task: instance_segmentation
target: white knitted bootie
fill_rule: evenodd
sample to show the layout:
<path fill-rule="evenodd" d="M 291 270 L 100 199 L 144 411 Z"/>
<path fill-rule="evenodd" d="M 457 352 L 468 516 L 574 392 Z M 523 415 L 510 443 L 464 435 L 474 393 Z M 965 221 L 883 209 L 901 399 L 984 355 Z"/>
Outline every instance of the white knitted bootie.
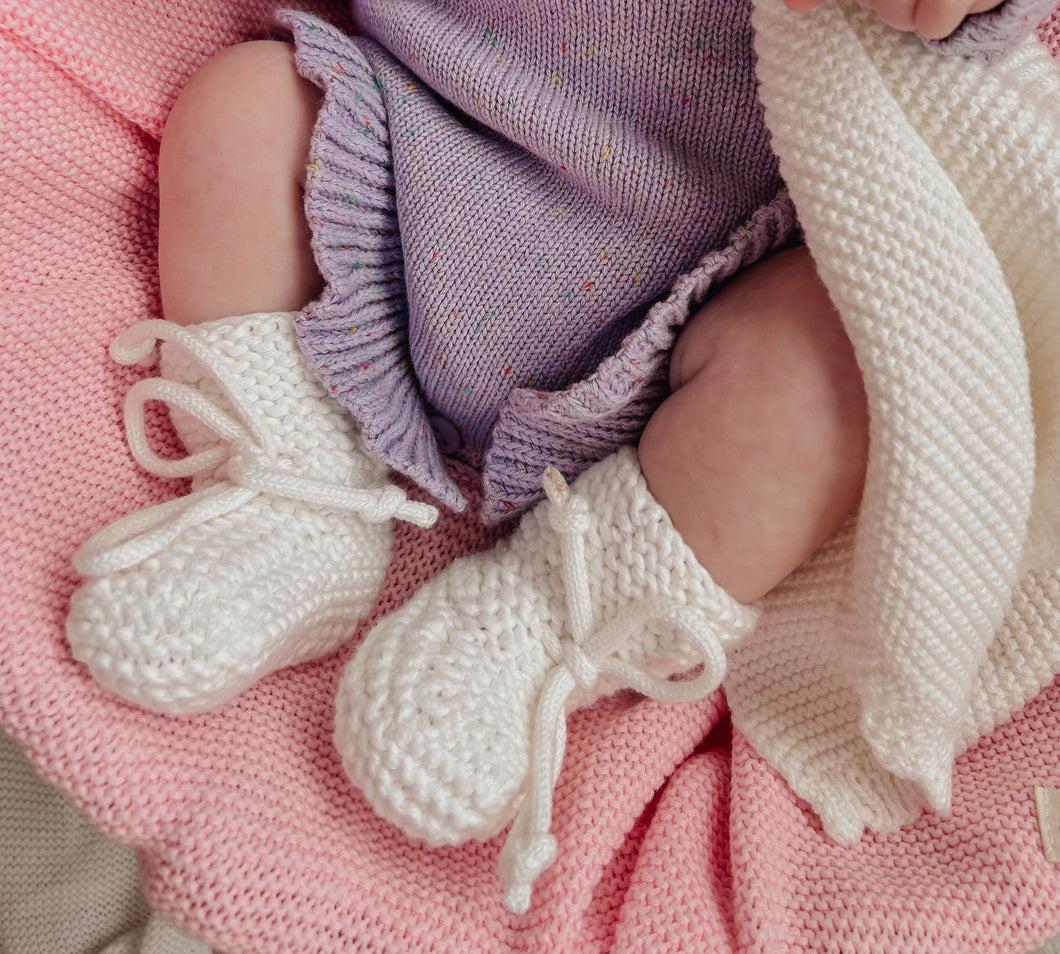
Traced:
<path fill-rule="evenodd" d="M 153 364 L 156 341 L 161 341 L 161 377 L 142 380 L 131 388 L 124 409 L 132 454 L 148 470 L 166 477 L 193 476 L 191 494 L 124 517 L 93 536 L 75 556 L 74 565 L 87 580 L 73 597 L 66 627 L 73 653 L 106 688 L 147 708 L 172 713 L 198 712 L 219 705 L 268 673 L 329 652 L 346 639 L 375 603 L 390 557 L 393 516 L 427 527 L 436 517 L 435 507 L 411 501 L 387 479 L 387 468 L 366 455 L 351 416 L 327 395 L 299 352 L 292 313 L 253 314 L 185 328 L 159 319 L 137 323 L 114 342 L 110 354 L 122 364 Z M 143 409 L 150 400 L 166 404 L 189 457 L 164 460 L 148 446 Z"/>
<path fill-rule="evenodd" d="M 337 696 L 336 740 L 347 773 L 379 813 L 410 834 L 436 845 L 490 838 L 516 817 L 501 859 L 506 904 L 515 912 L 528 909 L 532 882 L 555 859 L 556 843 L 551 833 L 552 793 L 564 754 L 566 713 L 622 686 L 666 701 L 699 699 L 719 685 L 725 670 L 725 649 L 753 628 L 758 611 L 737 603 L 711 580 L 646 487 L 635 451 L 626 449 L 587 470 L 570 489 L 555 469 L 545 473 L 546 500 L 525 517 L 514 534 L 491 550 L 458 560 L 371 631 L 347 668 Z M 666 678 L 679 673 L 691 675 L 682 681 Z"/>

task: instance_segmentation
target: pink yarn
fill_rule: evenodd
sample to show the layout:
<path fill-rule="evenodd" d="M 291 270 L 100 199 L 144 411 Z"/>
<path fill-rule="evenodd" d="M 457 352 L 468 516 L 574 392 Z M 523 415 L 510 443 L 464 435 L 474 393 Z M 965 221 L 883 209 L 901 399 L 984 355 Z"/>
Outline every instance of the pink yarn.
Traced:
<path fill-rule="evenodd" d="M 357 641 L 326 659 L 272 676 L 220 712 L 181 721 L 146 713 L 106 695 L 70 658 L 61 627 L 74 579 L 69 556 L 89 534 L 119 514 L 173 494 L 174 487 L 142 473 L 124 451 L 119 402 L 137 373 L 111 364 L 105 348 L 116 332 L 158 308 L 154 258 L 156 139 L 177 90 L 196 65 L 216 48 L 262 32 L 273 4 L 264 0 L 93 0 L 80 5 L 41 0 L 0 2 L 0 218 L 5 232 L 0 248 L 3 485 L 0 554 L 4 582 L 0 600 L 0 719 L 46 776 L 66 791 L 102 829 L 140 848 L 146 889 L 154 904 L 174 922 L 229 952 L 377 950 L 410 951 L 822 951 L 1013 952 L 1029 950 L 1060 930 L 1060 867 L 1044 861 L 1034 808 L 1034 785 L 1060 786 L 1060 684 L 1055 684 L 958 762 L 952 817 L 926 816 L 896 834 L 842 848 L 824 838 L 814 818 L 740 736 L 730 738 L 724 696 L 676 709 L 621 695 L 575 716 L 555 813 L 562 860 L 543 878 L 528 916 L 506 913 L 494 869 L 499 843 L 428 851 L 376 819 L 343 775 L 331 742 L 332 697 L 341 668 Z M 426 532 L 399 526 L 396 557 L 376 613 L 385 613 L 456 556 L 493 541 L 470 511 Z M 1060 56 L 1060 17 L 1054 16 L 1041 34 Z M 341 18 L 341 6 L 314 5 Z"/>

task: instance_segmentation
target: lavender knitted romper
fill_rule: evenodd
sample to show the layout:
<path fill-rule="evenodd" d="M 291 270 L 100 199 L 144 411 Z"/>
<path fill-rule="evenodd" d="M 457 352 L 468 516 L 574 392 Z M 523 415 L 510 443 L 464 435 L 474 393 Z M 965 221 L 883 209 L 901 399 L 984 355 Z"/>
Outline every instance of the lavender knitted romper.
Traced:
<path fill-rule="evenodd" d="M 528 508 L 540 497 L 540 474 L 552 463 L 569 478 L 638 436 L 667 391 L 668 355 L 681 325 L 723 279 L 798 238 L 796 218 L 781 182 L 756 93 L 749 0 L 511 0 L 500 7 L 475 0 L 356 0 L 354 13 L 363 36 L 354 39 L 307 14 L 284 13 L 281 20 L 294 32 L 298 69 L 325 92 L 310 151 L 306 207 L 325 291 L 303 311 L 297 330 L 307 358 L 331 392 L 361 421 L 367 447 L 452 508 L 465 503 L 446 470 L 446 459 L 482 473 L 484 520 L 495 521 Z M 1012 0 L 997 12 L 972 19 L 943 48 L 992 53 L 1034 25 L 1055 0 Z"/>

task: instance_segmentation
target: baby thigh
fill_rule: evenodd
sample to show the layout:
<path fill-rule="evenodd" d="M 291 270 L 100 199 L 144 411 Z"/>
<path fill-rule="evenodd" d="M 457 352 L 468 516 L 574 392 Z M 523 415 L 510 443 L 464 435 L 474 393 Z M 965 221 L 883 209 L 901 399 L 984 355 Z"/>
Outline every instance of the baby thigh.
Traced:
<path fill-rule="evenodd" d="M 193 75 L 172 109 L 163 134 L 159 162 L 160 217 L 159 224 L 159 267 L 163 312 L 168 319 L 184 324 L 258 312 L 299 310 L 318 293 L 322 282 L 315 268 L 302 201 L 308 147 L 319 104 L 320 91 L 296 72 L 291 45 L 272 40 L 240 44 L 216 54 Z"/>
<path fill-rule="evenodd" d="M 739 600 L 759 599 L 805 560 L 859 505 L 868 455 L 868 414 L 863 384 L 851 343 L 805 248 L 778 253 L 737 276 L 692 317 L 679 339 L 671 361 L 671 394 L 649 422 L 640 445 L 641 463 L 648 485 L 696 555 L 715 580 Z"/>

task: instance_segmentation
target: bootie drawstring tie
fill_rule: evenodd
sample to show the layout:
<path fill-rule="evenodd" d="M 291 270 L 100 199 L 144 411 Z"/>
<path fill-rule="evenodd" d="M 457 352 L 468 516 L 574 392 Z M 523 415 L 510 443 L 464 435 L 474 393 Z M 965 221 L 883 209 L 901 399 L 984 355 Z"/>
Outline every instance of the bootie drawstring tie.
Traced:
<path fill-rule="evenodd" d="M 290 470 L 279 457 L 272 434 L 258 420 L 250 402 L 242 399 L 237 377 L 229 372 L 213 350 L 183 327 L 161 319 L 150 319 L 129 327 L 111 346 L 111 355 L 119 364 L 152 364 L 156 358 L 156 342 L 176 341 L 214 375 L 238 417 L 229 413 L 192 386 L 162 378 L 141 379 L 128 391 L 123 414 L 129 446 L 135 460 L 150 473 L 167 478 L 189 477 L 215 470 L 227 481 L 201 488 L 187 495 L 132 513 L 99 531 L 77 553 L 73 562 L 83 576 L 99 576 L 128 569 L 161 552 L 185 530 L 232 512 L 260 494 L 265 493 L 331 509 L 354 512 L 374 523 L 396 518 L 426 529 L 434 524 L 439 513 L 433 505 L 410 500 L 404 491 L 390 483 L 380 489 L 366 489 L 307 477 Z M 222 440 L 218 445 L 176 460 L 162 458 L 153 450 L 147 437 L 145 407 L 151 400 L 176 408 L 210 429 Z"/>
<path fill-rule="evenodd" d="M 735 631 L 747 628 L 748 608 L 722 603 L 708 608 L 711 613 L 664 598 L 645 598 L 623 609 L 622 614 L 596 630 L 586 564 L 584 538 L 590 518 L 585 501 L 572 494 L 560 471 L 549 467 L 542 481 L 549 503 L 548 519 L 560 538 L 561 570 L 570 624 L 570 637 L 543 634 L 548 652 L 556 662 L 547 675 L 534 715 L 528 789 L 501 853 L 500 869 L 505 888 L 505 903 L 515 914 L 528 911 L 533 883 L 557 859 L 557 841 L 551 831 L 554 791 L 565 752 L 567 703 L 575 689 L 591 690 L 602 673 L 620 677 L 623 684 L 659 701 L 671 703 L 692 701 L 706 696 L 721 684 L 727 661 L 716 631 Z M 659 678 L 618 654 L 650 626 L 660 623 L 687 641 L 697 652 L 702 668 L 693 678 L 678 680 Z"/>

